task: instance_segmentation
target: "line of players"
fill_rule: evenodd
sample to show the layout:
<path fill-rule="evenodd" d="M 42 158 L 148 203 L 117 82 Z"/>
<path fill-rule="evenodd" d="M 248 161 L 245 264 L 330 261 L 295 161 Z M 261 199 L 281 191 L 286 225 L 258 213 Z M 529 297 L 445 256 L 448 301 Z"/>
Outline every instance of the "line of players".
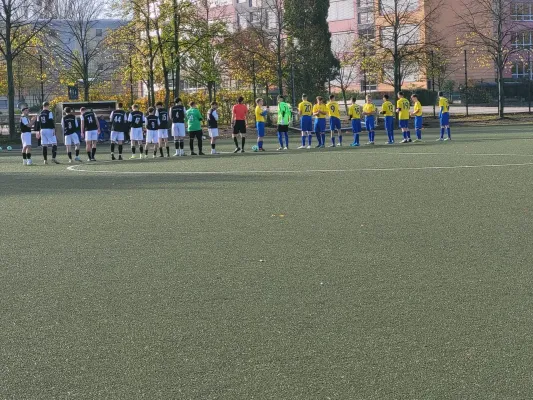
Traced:
<path fill-rule="evenodd" d="M 326 119 L 329 115 L 329 125 L 331 136 L 331 143 L 329 147 L 342 146 L 343 140 L 339 106 L 334 94 L 329 96 L 329 101 L 326 105 L 322 97 L 317 97 L 314 105 L 309 102 L 305 94 L 298 106 L 302 141 L 298 149 L 311 148 L 312 138 L 314 132 L 318 141 L 317 148 L 325 148 L 326 134 Z M 399 126 L 403 135 L 403 140 L 399 143 L 408 143 L 412 142 L 409 126 L 410 117 L 413 117 L 416 136 L 415 142 L 422 140 L 422 134 L 423 116 L 422 105 L 416 94 L 412 94 L 413 111 L 411 111 L 411 102 L 406 98 L 404 93 L 399 91 L 396 109 L 387 95 L 383 95 L 383 102 L 379 114 L 383 116 L 385 129 L 388 138 L 386 144 L 390 145 L 395 143 L 394 132 L 394 120 L 395 112 L 398 113 Z M 364 119 L 366 129 L 368 133 L 368 145 L 374 145 L 377 108 L 373 102 L 371 96 L 367 95 L 363 107 L 357 105 L 355 97 L 351 99 L 351 104 L 348 109 L 348 116 L 350 120 L 354 139 L 350 146 L 357 148 L 360 144 L 360 134 L 362 130 L 362 119 Z M 439 92 L 439 116 L 441 129 L 438 141 L 451 140 L 451 132 L 449 122 L 449 103 L 443 92 Z M 278 135 L 280 146 L 279 150 L 288 148 L 288 137 L 286 144 L 282 143 L 280 131 L 278 128 Z"/>
<path fill-rule="evenodd" d="M 194 150 L 194 139 L 198 142 L 198 154 L 204 156 L 202 142 L 203 134 L 201 125 L 203 118 L 194 101 L 189 104 L 189 109 L 185 108 L 181 99 L 176 98 L 172 107 L 167 111 L 161 102 L 156 103 L 156 108 L 150 107 L 146 117 L 139 109 L 138 105 L 133 105 L 131 114 L 126 112 L 120 102 L 110 116 L 111 126 L 111 159 L 116 160 L 115 149 L 118 145 L 118 160 L 122 160 L 123 146 L 125 133 L 129 131 L 131 139 L 131 159 L 137 158 L 136 150 L 139 145 L 139 158 L 148 158 L 150 144 L 155 158 L 159 149 L 160 157 L 164 157 L 163 147 L 166 151 L 166 156 L 170 158 L 169 139 L 169 127 L 171 129 L 176 151 L 175 156 L 185 156 L 184 143 L 187 131 L 189 135 L 190 155 L 197 155 Z M 303 95 L 298 107 L 302 137 L 302 142 L 298 149 L 310 148 L 314 131 L 318 141 L 317 149 L 325 147 L 326 118 L 328 115 L 331 135 L 331 147 L 342 146 L 342 135 L 339 104 L 331 94 L 326 105 L 321 96 L 317 97 L 314 105 L 307 100 L 307 96 Z M 95 157 L 100 126 L 98 119 L 93 111 L 84 107 L 80 109 L 81 121 L 79 126 L 73 109 L 67 107 L 61 122 L 61 126 L 69 162 L 73 161 L 72 148 L 74 148 L 74 161 L 81 161 L 78 131 L 86 142 L 87 161 L 96 161 Z M 411 104 L 403 92 L 399 92 L 396 110 L 386 94 L 384 98 L 380 113 L 384 118 L 384 124 L 388 139 L 386 144 L 394 144 L 394 113 L 398 113 L 399 126 L 403 135 L 402 143 L 412 142 L 409 127 L 410 117 L 414 117 L 414 126 L 416 134 L 415 142 L 422 140 L 422 106 L 416 94 L 410 96 L 414 106 L 411 113 L 410 108 Z M 41 139 L 44 163 L 48 164 L 48 147 L 52 148 L 52 162 L 57 164 L 57 142 L 54 118 L 46 101 L 40 114 L 30 119 L 28 107 L 22 109 L 21 126 L 22 154 L 24 165 L 32 165 L 31 152 L 31 129 L 38 117 L 39 127 L 37 137 Z M 348 113 L 351 123 L 354 140 L 350 146 L 355 147 L 360 145 L 359 136 L 362 129 L 361 119 L 364 118 L 370 146 L 375 143 L 375 130 L 377 109 L 369 94 L 363 107 L 356 104 L 356 99 L 352 98 Z M 233 139 L 235 144 L 235 153 L 244 151 L 248 109 L 242 96 L 232 110 Z M 287 150 L 289 145 L 288 129 L 292 116 L 290 105 L 286 103 L 283 96 L 278 96 L 278 126 L 277 133 L 279 144 L 278 150 Z M 257 136 L 257 151 L 264 151 L 263 144 L 268 106 L 264 108 L 262 99 L 257 99 L 255 113 Z M 449 121 L 449 102 L 439 91 L 439 99 L 441 132 L 438 140 L 451 140 Z M 213 101 L 207 115 L 207 122 L 211 145 L 211 154 L 216 154 L 216 140 L 218 136 L 218 124 L 217 103 Z M 238 141 L 239 135 L 241 139 L 241 148 Z M 189 125 L 185 129 L 185 119 Z M 443 138 L 446 130 L 447 138 Z"/>

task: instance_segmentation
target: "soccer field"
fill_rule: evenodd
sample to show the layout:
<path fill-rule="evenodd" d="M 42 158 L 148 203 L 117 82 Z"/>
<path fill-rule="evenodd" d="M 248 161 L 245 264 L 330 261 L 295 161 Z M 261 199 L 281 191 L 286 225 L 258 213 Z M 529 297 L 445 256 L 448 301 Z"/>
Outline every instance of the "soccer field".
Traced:
<path fill-rule="evenodd" d="M 227 155 L 108 162 L 108 146 L 99 146 L 96 163 L 68 166 L 64 149 L 60 149 L 60 165 L 42 166 L 40 150 L 33 149 L 34 167 L 24 167 L 19 153 L 0 152 L 1 229 L 0 234 L 0 399 L 527 399 L 533 392 L 533 185 L 533 143 L 530 126 L 454 128 L 452 142 L 436 142 L 437 129 L 425 129 L 423 144 L 385 146 L 384 132 L 378 132 L 375 147 L 298 150 L 299 138 L 292 135 L 290 152 L 277 152 L 274 137 L 266 141 L 267 153 L 230 154 L 234 147 L 228 139 L 216 147 Z"/>

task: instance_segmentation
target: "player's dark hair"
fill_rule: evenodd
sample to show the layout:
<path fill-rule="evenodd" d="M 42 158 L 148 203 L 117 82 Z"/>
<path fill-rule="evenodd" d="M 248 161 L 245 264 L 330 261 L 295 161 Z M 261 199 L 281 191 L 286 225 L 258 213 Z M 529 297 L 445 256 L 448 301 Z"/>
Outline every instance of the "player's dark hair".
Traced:
<path fill-rule="evenodd" d="M 159 106 L 163 106 L 163 103 L 161 102 L 157 102 L 155 105 L 156 107 Z"/>
<path fill-rule="evenodd" d="M 438 96 L 442 97 L 444 94 L 442 91 L 439 91 L 438 94 Z"/>
<path fill-rule="evenodd" d="M 175 104 L 182 102 L 182 99 L 178 97 L 174 99 Z"/>
<path fill-rule="evenodd" d="M 402 91 L 401 91 L 397 93 L 399 94 L 397 95 L 404 96 L 404 92 Z"/>
<path fill-rule="evenodd" d="M 321 96 L 317 96 L 316 100 L 318 101 L 322 101 L 323 99 L 323 97 Z"/>
<path fill-rule="evenodd" d="M 80 113 L 86 111 L 86 108 L 85 107 L 81 107 L 80 109 Z"/>
<path fill-rule="evenodd" d="M 123 108 L 123 103 L 119 102 L 117 106 L 118 106 L 119 109 Z"/>
<path fill-rule="evenodd" d="M 214 106 L 219 104 L 215 101 L 213 101 L 212 103 L 211 101 L 211 106 Z"/>
<path fill-rule="evenodd" d="M 190 101 L 189 104 L 190 107 L 192 107 L 196 105 L 196 102 L 194 101 Z"/>
<path fill-rule="evenodd" d="M 70 114 L 72 111 L 73 110 L 69 107 L 66 107 L 64 110 L 65 114 Z"/>
<path fill-rule="evenodd" d="M 237 103 L 242 103 L 244 101 L 244 97 L 243 96 L 239 96 L 237 100 L 239 102 Z"/>
<path fill-rule="evenodd" d="M 149 107 L 148 109 L 148 113 L 150 113 L 150 114 L 154 112 L 154 110 L 155 112 L 154 107 Z"/>
<path fill-rule="evenodd" d="M 329 97 L 330 100 L 333 100 L 335 97 L 335 95 L 331 94 Z"/>
<path fill-rule="evenodd" d="M 418 99 L 418 98 L 417 94 L 412 94 L 412 97 Z"/>
<path fill-rule="evenodd" d="M 139 105 L 137 104 L 133 104 L 132 107 L 132 109 L 137 109 L 138 110 L 139 109 Z"/>
<path fill-rule="evenodd" d="M 284 102 L 285 98 L 283 95 L 279 95 L 278 98 L 279 100 L 283 100 Z"/>
<path fill-rule="evenodd" d="M 44 103 L 43 101 L 43 107 L 48 107 L 50 105 L 49 102 L 45 101 Z"/>
<path fill-rule="evenodd" d="M 354 102 L 356 102 L 357 98 L 355 96 L 350 99 Z"/>
<path fill-rule="evenodd" d="M 307 94 L 302 94 L 302 98 L 306 98 L 305 99 L 308 97 Z"/>
<path fill-rule="evenodd" d="M 386 94 L 382 97 L 386 100 L 389 100 L 389 95 Z"/>
<path fill-rule="evenodd" d="M 256 104 L 257 104 L 261 101 L 263 101 L 263 99 L 261 98 L 257 98 L 256 100 Z"/>

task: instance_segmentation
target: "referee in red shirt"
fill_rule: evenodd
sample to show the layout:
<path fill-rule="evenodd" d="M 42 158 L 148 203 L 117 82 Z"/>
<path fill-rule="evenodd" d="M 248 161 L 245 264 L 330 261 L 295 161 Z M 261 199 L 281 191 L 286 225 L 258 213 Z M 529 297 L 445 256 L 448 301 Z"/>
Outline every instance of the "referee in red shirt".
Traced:
<path fill-rule="evenodd" d="M 246 127 L 246 118 L 248 111 L 248 107 L 243 103 L 244 99 L 241 95 L 238 99 L 238 103 L 233 106 L 232 113 L 232 120 L 233 132 L 232 136 L 236 147 L 234 153 L 240 152 L 244 154 Z M 238 140 L 237 138 L 240 133 L 242 146 L 239 148 Z"/>

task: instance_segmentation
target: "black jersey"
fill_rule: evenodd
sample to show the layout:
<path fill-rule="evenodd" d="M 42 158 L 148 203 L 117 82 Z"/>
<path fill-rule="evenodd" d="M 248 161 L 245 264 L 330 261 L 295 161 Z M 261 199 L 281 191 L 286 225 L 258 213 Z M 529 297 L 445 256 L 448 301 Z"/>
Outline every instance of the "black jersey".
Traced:
<path fill-rule="evenodd" d="M 128 128 L 126 121 L 126 114 L 124 110 L 116 110 L 112 112 L 111 117 L 112 131 L 119 132 L 125 132 L 129 129 Z"/>
<path fill-rule="evenodd" d="M 98 129 L 97 120 L 96 121 L 97 118 L 93 111 L 88 111 L 83 114 L 84 130 L 87 131 L 94 131 Z"/>
<path fill-rule="evenodd" d="M 159 128 L 159 119 L 157 116 L 153 115 L 148 115 L 146 119 L 147 121 L 147 129 L 150 130 L 158 130 Z"/>
<path fill-rule="evenodd" d="M 21 116 L 20 125 L 20 127 L 21 133 L 30 132 L 31 132 L 30 122 L 30 118 L 25 116 Z"/>
<path fill-rule="evenodd" d="M 182 105 L 176 105 L 171 108 L 171 114 L 172 122 L 175 123 L 184 123 L 185 121 L 185 107 Z"/>
<path fill-rule="evenodd" d="M 167 109 L 161 108 L 157 110 L 157 114 L 156 114 L 159 118 L 159 129 L 168 129 L 168 120 L 169 118 Z"/>
<path fill-rule="evenodd" d="M 40 129 L 54 129 L 55 125 L 53 115 L 49 110 L 42 110 L 39 117 L 39 121 Z"/>
<path fill-rule="evenodd" d="M 73 134 L 77 132 L 77 124 L 76 117 L 73 115 L 67 114 L 69 115 L 64 116 L 63 119 L 62 123 L 63 127 L 64 135 L 69 135 Z"/>
<path fill-rule="evenodd" d="M 208 128 L 218 128 L 218 115 L 214 109 L 210 109 L 208 112 Z"/>
<path fill-rule="evenodd" d="M 131 123 L 131 128 L 142 128 L 143 126 L 144 120 L 144 116 L 142 112 L 138 111 L 132 111 L 130 114 L 129 119 L 128 119 Z"/>

